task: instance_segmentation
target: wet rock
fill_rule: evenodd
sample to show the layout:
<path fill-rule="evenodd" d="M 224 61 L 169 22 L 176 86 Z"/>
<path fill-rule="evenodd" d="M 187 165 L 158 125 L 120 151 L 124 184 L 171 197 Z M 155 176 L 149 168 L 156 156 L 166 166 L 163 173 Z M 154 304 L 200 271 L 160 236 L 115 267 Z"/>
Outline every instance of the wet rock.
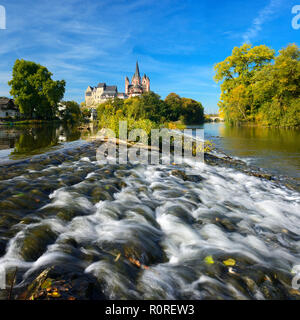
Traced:
<path fill-rule="evenodd" d="M 260 178 L 262 178 L 268 180 L 272 180 L 272 176 L 271 175 L 262 173 L 254 172 L 250 171 L 252 172 L 249 172 L 249 175 L 254 176 Z"/>
<path fill-rule="evenodd" d="M 189 201 L 186 201 L 186 206 L 190 208 L 189 210 L 193 210 L 196 209 L 198 204 L 202 203 L 202 201 L 198 195 L 193 192 L 189 191 L 185 193 L 185 199 Z"/>
<path fill-rule="evenodd" d="M 186 223 L 188 224 L 192 224 L 196 221 L 195 220 L 189 211 L 188 211 L 184 208 L 182 206 L 174 205 L 173 206 L 167 207 L 164 213 L 173 215 L 181 219 Z"/>
<path fill-rule="evenodd" d="M 107 200 L 112 201 L 114 193 L 118 192 L 119 191 L 115 188 L 111 186 L 107 185 L 108 186 L 98 186 L 94 187 L 91 195 L 92 201 L 94 204 L 99 202 Z"/>
<path fill-rule="evenodd" d="M 15 185 L 15 187 L 17 190 L 21 190 L 22 189 L 28 185 L 28 181 L 23 180 L 21 181 L 17 181 Z"/>
<path fill-rule="evenodd" d="M 62 266 L 54 266 L 46 269 L 38 274 L 38 276 L 31 281 L 23 292 L 19 293 L 18 299 L 29 300 L 105 300 L 105 297 L 97 280 L 94 276 L 84 273 L 84 270 L 77 267 L 71 268 L 72 269 Z"/>
<path fill-rule="evenodd" d="M 96 187 L 92 192 L 91 199 L 92 197 L 92 203 L 95 204 L 101 201 L 103 201 L 107 200 L 111 201 L 113 200 L 112 196 L 106 191 L 102 189 L 104 188 L 98 187 Z"/>
<path fill-rule="evenodd" d="M 189 181 L 197 183 L 203 181 L 204 179 L 199 175 L 188 175 L 184 172 L 180 170 L 173 170 L 170 174 L 181 179 L 185 181 Z"/>
<path fill-rule="evenodd" d="M 6 210 L 17 210 L 18 208 L 18 206 L 14 201 L 4 200 L 0 202 L 0 212 L 2 212 Z"/>
<path fill-rule="evenodd" d="M 53 213 L 55 211 L 57 215 L 57 217 L 61 219 L 62 220 L 66 221 L 70 221 L 78 215 L 80 215 L 81 212 L 80 212 L 74 208 L 60 208 L 58 209 L 52 208 Z"/>
<path fill-rule="evenodd" d="M 45 225 L 39 225 L 26 230 L 24 238 L 20 242 L 20 253 L 22 257 L 23 257 L 25 261 L 35 261 L 47 250 L 47 246 L 55 242 L 57 235 L 53 232 L 49 226 Z"/>
<path fill-rule="evenodd" d="M 6 252 L 7 240 L 1 239 L 0 240 L 0 257 L 2 257 L 5 253 Z"/>
<path fill-rule="evenodd" d="M 233 232 L 237 230 L 237 228 L 235 224 L 227 218 L 222 218 L 224 219 L 220 219 L 217 221 L 219 225 L 225 229 L 225 231 L 229 232 Z"/>
<path fill-rule="evenodd" d="M 266 280 L 260 287 L 260 290 L 266 299 L 271 300 L 282 300 L 287 299 L 287 298 L 282 290 L 274 285 L 270 280 Z"/>
<path fill-rule="evenodd" d="M 115 263 L 115 257 L 107 255 L 102 258 L 101 261 L 95 263 L 92 268 L 88 268 L 89 272 L 95 275 L 98 281 L 103 289 L 103 293 L 111 300 L 137 300 L 139 296 L 136 291 L 135 285 L 138 274 L 140 270 L 136 268 L 127 261 L 121 258 Z"/>
<path fill-rule="evenodd" d="M 23 209 L 25 210 L 32 209 L 30 210 L 38 208 L 39 206 L 40 199 L 36 198 L 38 200 L 36 201 L 35 202 L 35 198 L 31 198 L 27 193 L 21 193 L 16 195 L 13 196 L 13 197 L 6 199 L 11 202 L 12 202 L 15 207 L 19 209 Z"/>
<path fill-rule="evenodd" d="M 244 281 L 249 291 L 252 295 L 254 297 L 257 292 L 258 288 L 254 280 L 247 276 L 245 276 L 244 278 L 243 276 L 243 281 Z"/>
<path fill-rule="evenodd" d="M 12 228 L 12 226 L 16 224 L 20 221 L 21 217 L 13 212 L 6 212 L 8 211 L 0 213 L 3 215 L 0 218 L 0 227 L 2 230 L 6 230 Z"/>
<path fill-rule="evenodd" d="M 159 198 L 174 199 L 180 198 L 184 196 L 184 191 L 179 189 L 177 189 L 173 188 L 175 189 L 170 189 L 163 191 L 159 192 L 157 195 Z"/>
<path fill-rule="evenodd" d="M 121 254 L 122 257 L 126 257 L 130 262 L 130 259 L 137 261 L 141 264 L 148 266 L 155 264 L 166 262 L 167 258 L 164 251 L 159 242 L 160 240 L 160 236 L 159 232 L 153 233 L 155 232 L 146 228 L 140 228 L 136 230 L 135 234 L 132 234 L 129 239 L 112 243 L 106 241 L 102 242 L 99 248 L 106 253 Z"/>
<path fill-rule="evenodd" d="M 142 216 L 153 226 L 158 229 L 160 228 L 160 227 L 155 218 L 155 214 L 154 214 L 153 210 L 145 205 L 138 205 L 131 209 L 126 211 L 126 217 L 131 217 L 130 212 L 133 212 L 138 214 Z"/>
<path fill-rule="evenodd" d="M 37 223 L 40 221 L 39 218 L 36 217 L 32 215 L 26 215 L 19 223 L 23 225 L 28 225 L 32 224 Z"/>

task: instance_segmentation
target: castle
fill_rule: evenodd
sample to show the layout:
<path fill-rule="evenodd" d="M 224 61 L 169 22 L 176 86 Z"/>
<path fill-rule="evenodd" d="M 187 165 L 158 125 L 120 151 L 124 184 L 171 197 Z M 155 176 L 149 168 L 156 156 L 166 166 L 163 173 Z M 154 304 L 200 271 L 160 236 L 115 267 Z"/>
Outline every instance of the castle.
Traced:
<path fill-rule="evenodd" d="M 138 61 L 136 64 L 136 69 L 130 84 L 128 77 L 125 78 L 125 93 L 118 93 L 117 86 L 109 86 L 104 83 L 100 83 L 95 87 L 88 86 L 88 87 L 85 93 L 85 102 L 88 107 L 96 106 L 110 99 L 120 98 L 121 99 L 125 99 L 143 94 L 145 92 L 150 92 L 150 79 L 144 74 L 143 78 L 141 78 L 139 68 Z"/>

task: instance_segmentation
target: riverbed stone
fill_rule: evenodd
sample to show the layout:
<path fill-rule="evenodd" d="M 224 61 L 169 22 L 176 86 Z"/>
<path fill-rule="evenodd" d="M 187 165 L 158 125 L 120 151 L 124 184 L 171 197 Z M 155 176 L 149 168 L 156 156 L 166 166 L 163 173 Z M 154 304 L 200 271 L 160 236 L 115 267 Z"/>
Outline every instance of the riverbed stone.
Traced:
<path fill-rule="evenodd" d="M 2 257 L 5 253 L 6 252 L 7 240 L 3 239 L 0 238 L 0 257 Z"/>
<path fill-rule="evenodd" d="M 96 278 L 92 275 L 84 273 L 84 270 L 78 267 L 73 267 L 72 269 L 62 266 L 53 266 L 47 268 L 44 270 L 39 272 L 36 277 L 31 280 L 23 290 L 18 295 L 18 299 L 25 300 L 105 300 L 106 298 L 103 293 L 100 285 Z"/>
<path fill-rule="evenodd" d="M 204 180 L 204 178 L 199 175 L 187 175 L 184 171 L 180 170 L 173 170 L 170 174 L 184 181 L 188 181 L 198 183 Z"/>
<path fill-rule="evenodd" d="M 45 225 L 40 225 L 31 228 L 25 231 L 25 235 L 24 239 L 20 243 L 20 253 L 22 257 L 23 257 L 25 261 L 35 261 L 47 250 L 47 246 L 55 242 L 57 235 L 53 232 L 49 226 Z"/>

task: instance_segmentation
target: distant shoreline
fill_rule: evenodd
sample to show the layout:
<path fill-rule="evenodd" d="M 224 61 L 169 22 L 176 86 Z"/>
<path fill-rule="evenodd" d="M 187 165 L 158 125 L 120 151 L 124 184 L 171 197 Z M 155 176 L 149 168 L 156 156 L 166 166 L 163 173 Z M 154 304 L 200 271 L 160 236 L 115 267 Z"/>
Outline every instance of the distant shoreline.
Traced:
<path fill-rule="evenodd" d="M 0 121 L 0 125 L 8 126 L 21 125 L 31 125 L 35 124 L 52 123 L 61 123 L 64 121 L 60 120 L 21 120 L 19 121 L 5 121 L 7 122 Z"/>

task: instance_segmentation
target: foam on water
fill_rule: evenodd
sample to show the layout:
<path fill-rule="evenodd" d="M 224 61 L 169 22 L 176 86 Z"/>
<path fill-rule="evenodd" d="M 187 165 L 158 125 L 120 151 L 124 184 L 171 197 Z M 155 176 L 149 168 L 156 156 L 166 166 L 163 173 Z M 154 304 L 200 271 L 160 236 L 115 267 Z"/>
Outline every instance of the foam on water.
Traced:
<path fill-rule="evenodd" d="M 7 267 L 17 266 L 25 270 L 23 277 L 24 280 L 36 271 L 53 264 L 78 265 L 85 273 L 94 275 L 103 286 L 103 290 L 109 298 L 186 299 L 227 298 L 243 299 L 252 298 L 260 299 L 264 298 L 258 284 L 253 285 L 252 293 L 243 290 L 234 277 L 237 273 L 246 283 L 253 280 L 243 275 L 247 271 L 250 275 L 257 266 L 261 270 L 269 270 L 275 273 L 289 274 L 294 267 L 300 264 L 300 194 L 272 182 L 249 176 L 232 169 L 201 164 L 198 168 L 203 179 L 201 182 L 185 181 L 173 175 L 171 171 L 178 167 L 164 165 L 148 166 L 141 165 L 125 168 L 121 166 L 98 166 L 87 157 L 81 157 L 79 161 L 49 167 L 43 172 L 62 170 L 58 179 L 64 181 L 62 175 L 67 174 L 64 169 L 76 168 L 76 172 L 85 177 L 74 185 L 65 185 L 50 193 L 48 203 L 31 214 L 36 220 L 28 225 L 18 225 L 19 231 L 10 239 L 5 254 L 0 260 L 0 264 Z M 48 244 L 43 253 L 36 261 L 24 261 L 20 252 L 20 244 L 32 228 L 38 226 L 48 226 L 56 236 L 55 240 Z M 118 190 L 104 200 L 93 201 L 93 188 L 109 189 L 114 182 Z M 226 269 L 221 261 L 234 256 L 242 271 Z M 55 214 L 63 210 L 75 213 L 69 220 L 64 220 Z M 148 267 L 144 269 L 138 269 L 130 262 L 129 258 L 139 259 L 140 263 Z M 206 256 L 212 256 L 216 263 L 211 267 L 204 262 Z M 115 261 L 118 252 L 121 254 L 120 262 Z M 107 170 L 112 178 L 107 178 L 103 170 Z M 120 181 L 124 183 L 121 188 L 117 185 Z M 292 284 L 282 282 L 287 288 Z M 103 173 L 103 179 L 96 178 Z M 93 166 L 95 171 L 90 171 Z"/>

